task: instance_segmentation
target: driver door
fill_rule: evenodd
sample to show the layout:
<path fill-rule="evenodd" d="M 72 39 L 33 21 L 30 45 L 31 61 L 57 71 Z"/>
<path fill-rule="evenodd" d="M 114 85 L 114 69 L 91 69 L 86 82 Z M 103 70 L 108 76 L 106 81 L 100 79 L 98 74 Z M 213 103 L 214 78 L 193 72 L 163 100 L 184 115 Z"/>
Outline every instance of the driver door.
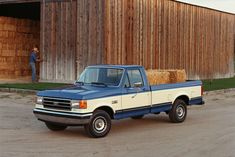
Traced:
<path fill-rule="evenodd" d="M 123 86 L 122 103 L 122 107 L 123 111 L 128 110 L 133 110 L 131 111 L 137 110 L 141 110 L 141 108 L 145 108 L 150 107 L 151 103 L 150 99 L 151 93 L 151 92 L 146 89 L 146 85 L 144 83 L 141 73 L 139 69 L 129 69 L 131 70 L 127 70 L 127 72 L 124 79 L 125 79 L 124 88 Z"/>

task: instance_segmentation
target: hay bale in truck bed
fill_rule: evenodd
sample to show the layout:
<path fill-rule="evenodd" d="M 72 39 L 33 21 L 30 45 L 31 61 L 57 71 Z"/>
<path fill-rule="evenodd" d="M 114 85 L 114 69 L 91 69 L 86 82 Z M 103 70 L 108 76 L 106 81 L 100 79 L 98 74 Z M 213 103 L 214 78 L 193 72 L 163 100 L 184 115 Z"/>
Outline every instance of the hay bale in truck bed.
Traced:
<path fill-rule="evenodd" d="M 185 82 L 186 78 L 186 74 L 185 70 L 179 70 L 175 69 L 177 70 L 171 69 L 169 70 L 165 70 L 168 71 L 170 74 L 170 83 L 176 83 Z"/>
<path fill-rule="evenodd" d="M 177 82 L 185 82 L 187 78 L 186 73 L 186 71 L 184 70 L 177 70 Z"/>
<path fill-rule="evenodd" d="M 150 85 L 154 85 L 165 84 L 174 83 L 185 82 L 186 80 L 186 74 L 185 70 L 179 70 L 167 69 L 165 70 L 147 70 L 146 73 L 148 80 Z"/>
<path fill-rule="evenodd" d="M 169 72 L 165 71 L 151 70 L 147 70 L 146 73 L 150 86 L 151 85 L 165 84 L 170 83 L 169 74 L 170 76 Z"/>

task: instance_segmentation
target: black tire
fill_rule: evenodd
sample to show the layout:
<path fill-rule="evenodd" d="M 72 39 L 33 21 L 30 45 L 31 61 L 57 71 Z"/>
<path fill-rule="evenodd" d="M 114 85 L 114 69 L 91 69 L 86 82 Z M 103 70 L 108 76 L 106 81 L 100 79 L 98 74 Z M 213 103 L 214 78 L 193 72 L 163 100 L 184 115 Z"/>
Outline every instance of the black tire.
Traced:
<path fill-rule="evenodd" d="M 91 137 L 99 138 L 101 137 L 105 137 L 109 132 L 111 128 L 111 120 L 110 115 L 106 112 L 102 110 L 98 110 L 96 111 L 95 111 L 90 122 L 84 126 L 86 133 Z"/>
<path fill-rule="evenodd" d="M 53 131 L 61 131 L 66 129 L 68 127 L 64 125 L 60 125 L 48 122 L 45 122 L 46 125 L 48 129 L 52 130 Z"/>
<path fill-rule="evenodd" d="M 177 99 L 174 103 L 171 110 L 170 109 L 169 116 L 170 120 L 174 123 L 179 123 L 183 122 L 186 118 L 187 114 L 187 104 L 185 103 L 186 102 L 180 99 Z"/>
<path fill-rule="evenodd" d="M 145 116 L 143 115 L 138 115 L 140 116 L 136 116 L 130 117 L 133 119 L 141 119 Z"/>

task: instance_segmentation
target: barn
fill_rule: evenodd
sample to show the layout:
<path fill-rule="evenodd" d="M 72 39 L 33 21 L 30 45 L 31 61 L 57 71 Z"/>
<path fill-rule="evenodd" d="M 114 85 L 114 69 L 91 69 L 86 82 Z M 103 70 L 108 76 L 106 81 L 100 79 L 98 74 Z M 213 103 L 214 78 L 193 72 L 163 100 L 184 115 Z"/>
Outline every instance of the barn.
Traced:
<path fill-rule="evenodd" d="M 31 47 L 36 44 L 40 46 L 40 56 L 43 60 L 38 67 L 40 81 L 45 82 L 72 82 L 79 77 L 80 74 L 87 65 L 100 64 L 136 64 L 145 66 L 146 69 L 186 69 L 188 79 L 203 79 L 226 78 L 234 76 L 235 33 L 235 14 L 220 11 L 170 0 L 0 0 L 0 78 L 11 78 L 18 79 L 26 76 L 30 76 L 30 70 L 28 60 Z"/>

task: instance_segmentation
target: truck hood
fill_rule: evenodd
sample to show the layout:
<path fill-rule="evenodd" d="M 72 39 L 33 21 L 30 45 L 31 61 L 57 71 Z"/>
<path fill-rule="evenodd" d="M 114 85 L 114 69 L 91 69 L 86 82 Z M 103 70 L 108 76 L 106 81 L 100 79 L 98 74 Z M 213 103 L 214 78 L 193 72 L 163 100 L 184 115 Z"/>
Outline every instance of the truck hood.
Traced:
<path fill-rule="evenodd" d="M 111 96 L 120 95 L 121 93 L 121 92 L 120 88 L 114 87 L 106 87 L 90 86 L 79 86 L 73 85 L 75 86 L 70 86 L 62 89 L 58 89 L 39 91 L 37 94 L 37 96 L 49 97 L 60 98 L 78 100 L 85 100 L 94 99 Z"/>

